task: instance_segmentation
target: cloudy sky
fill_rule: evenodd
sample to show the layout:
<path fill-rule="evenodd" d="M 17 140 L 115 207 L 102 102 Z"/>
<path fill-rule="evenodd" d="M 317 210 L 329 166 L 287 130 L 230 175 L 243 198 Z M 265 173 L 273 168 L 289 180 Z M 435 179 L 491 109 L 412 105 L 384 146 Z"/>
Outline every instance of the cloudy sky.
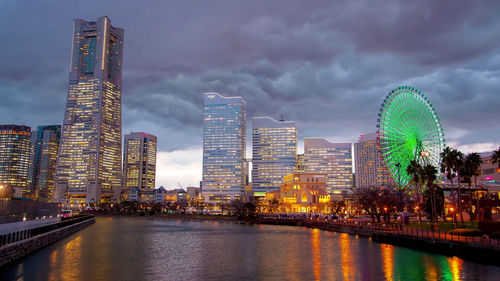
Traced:
<path fill-rule="evenodd" d="M 71 46 L 73 19 L 95 20 L 99 16 L 107 15 L 114 25 L 125 29 L 123 80 L 123 132 L 143 131 L 159 137 L 159 156 L 157 184 L 174 189 L 178 181 L 182 186 L 197 185 L 201 179 L 202 111 L 202 93 L 215 91 L 228 96 L 237 94 L 248 102 L 248 120 L 255 116 L 283 117 L 297 122 L 300 147 L 304 137 L 325 137 L 331 141 L 354 142 L 360 134 L 375 131 L 379 107 L 388 92 L 401 85 L 410 85 L 421 89 L 437 107 L 449 144 L 466 152 L 491 150 L 500 144 L 500 1 L 376 1 L 366 0 L 332 1 L 185 1 L 30 1 L 0 0 L 0 124 L 14 123 L 33 126 L 62 123 L 66 101 Z"/>

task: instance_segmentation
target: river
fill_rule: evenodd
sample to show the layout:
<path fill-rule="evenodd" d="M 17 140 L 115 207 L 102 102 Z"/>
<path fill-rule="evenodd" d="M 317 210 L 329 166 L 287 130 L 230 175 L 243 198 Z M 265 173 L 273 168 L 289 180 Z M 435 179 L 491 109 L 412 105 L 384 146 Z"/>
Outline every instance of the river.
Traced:
<path fill-rule="evenodd" d="M 184 280 L 499 280 L 500 267 L 477 264 L 454 257 L 449 257 L 373 242 L 369 239 L 346 234 L 292 226 L 248 225 L 210 221 L 189 221 L 142 218 L 97 218 L 95 224 L 29 256 L 0 269 L 0 279 L 5 280 Z"/>

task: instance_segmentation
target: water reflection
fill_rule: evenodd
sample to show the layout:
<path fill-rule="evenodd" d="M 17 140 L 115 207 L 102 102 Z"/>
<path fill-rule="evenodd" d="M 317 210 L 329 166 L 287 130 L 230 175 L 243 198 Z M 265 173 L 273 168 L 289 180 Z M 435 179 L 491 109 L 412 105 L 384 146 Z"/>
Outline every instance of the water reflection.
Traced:
<path fill-rule="evenodd" d="M 98 218 L 96 224 L 43 249 L 28 257 L 0 269 L 0 280 L 173 280 L 384 280 L 496 280 L 500 273 L 500 268 L 467 262 L 455 257 L 448 257 L 377 243 L 365 238 L 299 227 L 260 225 L 244 225 L 225 223 L 178 221 L 142 218 L 120 218 L 111 220 Z"/>
<path fill-rule="evenodd" d="M 353 255 L 351 252 L 351 241 L 350 235 L 346 234 L 347 233 L 343 233 L 339 235 L 339 244 L 341 252 L 341 265 L 343 272 L 343 280 L 354 280 L 354 278 Z"/>
<path fill-rule="evenodd" d="M 314 279 L 317 280 L 321 280 L 321 252 L 320 254 L 321 247 L 321 243 L 320 236 L 321 234 L 319 229 L 311 229 L 311 235 L 312 253 L 313 269 L 314 275 Z"/>
<path fill-rule="evenodd" d="M 381 250 L 383 266 L 384 275 L 386 279 L 386 280 L 393 281 L 394 260 L 394 248 L 392 245 L 384 244 L 382 245 L 381 246 Z"/>
<path fill-rule="evenodd" d="M 457 257 L 448 257 L 447 260 L 449 266 L 452 279 L 450 280 L 457 281 L 461 280 L 461 274 L 462 270 L 463 260 Z"/>

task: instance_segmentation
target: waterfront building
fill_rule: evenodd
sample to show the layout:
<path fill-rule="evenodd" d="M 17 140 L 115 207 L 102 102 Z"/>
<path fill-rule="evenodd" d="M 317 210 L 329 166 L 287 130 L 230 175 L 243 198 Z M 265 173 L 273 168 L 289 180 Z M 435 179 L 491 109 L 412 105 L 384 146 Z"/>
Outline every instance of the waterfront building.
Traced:
<path fill-rule="evenodd" d="M 11 125 L 0 125 L 0 186 L 6 190 L 10 190 L 9 194 L 13 197 L 21 197 L 25 194 L 29 194 L 28 183 L 28 175 L 31 146 L 31 128 L 27 126 Z"/>
<path fill-rule="evenodd" d="M 187 190 L 187 195 L 189 199 L 189 200 L 196 199 L 200 199 L 201 195 L 201 189 L 198 187 L 191 187 L 191 186 L 186 188 Z"/>
<path fill-rule="evenodd" d="M 479 168 L 480 176 L 478 176 L 478 180 L 479 182 L 490 183 L 494 183 L 499 184 L 500 182 L 500 170 L 499 165 L 500 164 L 496 163 L 494 165 L 492 160 L 493 152 L 487 152 L 483 153 L 479 153 L 482 159 L 482 163 L 480 167 Z"/>
<path fill-rule="evenodd" d="M 31 145 L 30 166 L 28 176 L 29 189 L 36 199 L 40 201 L 51 201 L 53 196 L 54 181 L 60 138 L 61 125 L 49 125 L 47 126 L 38 126 L 36 131 L 33 131 L 31 135 Z"/>
<path fill-rule="evenodd" d="M 94 21 L 87 21 L 75 18 L 70 68 L 69 87 L 66 109 L 64 117 L 56 171 L 55 200 L 66 200 L 77 203 L 94 203 L 116 201 L 120 193 L 122 184 L 121 166 L 122 147 L 121 118 L 122 64 L 124 29 L 111 26 L 111 21 L 106 17 L 101 17 Z"/>
<path fill-rule="evenodd" d="M 157 136 L 152 135 L 141 132 L 134 132 L 124 136 L 124 155 L 123 162 L 124 188 L 127 189 L 138 187 L 140 190 L 145 189 L 155 189 L 156 158 L 157 154 Z"/>
<path fill-rule="evenodd" d="M 357 143 L 354 144 L 355 156 L 355 168 L 356 188 L 365 188 L 387 186 L 395 186 L 393 181 L 389 174 L 388 170 L 383 162 L 379 141 L 376 133 L 367 134 L 361 135 Z"/>
<path fill-rule="evenodd" d="M 204 119 L 203 144 L 202 196 L 206 202 L 216 202 L 240 199 L 244 196 L 244 190 L 246 174 L 245 158 L 246 152 L 246 102 L 240 97 L 225 97 L 217 93 L 206 93 L 204 96 Z"/>
<path fill-rule="evenodd" d="M 136 201 L 142 203 L 165 203 L 168 201 L 166 200 L 167 190 L 162 186 L 157 189 L 151 189 L 147 188 L 145 189 L 141 189 L 137 187 L 133 187 L 128 189 L 124 189 L 122 193 L 122 199 L 126 201 Z"/>
<path fill-rule="evenodd" d="M 297 141 L 297 131 L 295 122 L 282 120 L 278 121 L 268 117 L 256 117 L 252 119 L 253 126 L 252 143 L 252 188 L 255 196 L 260 197 L 264 197 L 266 192 L 279 189 L 283 181 L 283 177 L 294 172 L 296 167 Z"/>
<path fill-rule="evenodd" d="M 351 143 L 333 143 L 321 138 L 304 138 L 304 163 L 306 172 L 315 173 L 320 173 L 325 174 L 327 178 L 326 189 L 329 194 L 339 194 L 343 191 L 351 190 L 353 186 L 352 163 L 352 154 Z"/>
<path fill-rule="evenodd" d="M 277 190 L 266 192 L 266 200 L 277 200 L 279 204 L 279 211 L 284 212 L 319 212 L 327 209 L 330 201 L 330 196 L 326 190 L 326 186 L 327 178 L 325 174 L 315 173 L 294 173 L 285 176 L 279 192 Z"/>

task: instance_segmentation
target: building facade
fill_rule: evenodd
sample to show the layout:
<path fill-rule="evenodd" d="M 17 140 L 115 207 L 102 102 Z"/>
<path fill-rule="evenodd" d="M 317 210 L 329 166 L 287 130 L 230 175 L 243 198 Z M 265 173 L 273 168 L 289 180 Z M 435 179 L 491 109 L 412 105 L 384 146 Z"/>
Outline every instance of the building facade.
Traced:
<path fill-rule="evenodd" d="M 330 201 L 330 196 L 326 190 L 326 175 L 318 173 L 293 173 L 285 176 L 279 190 L 270 191 L 266 193 L 266 199 L 272 201 L 276 200 L 279 204 L 279 211 L 286 212 L 317 212 L 326 210 Z"/>
<path fill-rule="evenodd" d="M 252 188 L 255 196 L 260 196 L 264 197 L 266 192 L 274 190 L 280 189 L 284 176 L 295 172 L 296 165 L 297 143 L 297 131 L 295 122 L 291 121 L 277 121 L 268 117 L 256 117 L 252 119 L 253 128 L 252 135 Z"/>
<path fill-rule="evenodd" d="M 122 77 L 122 62 L 124 30 L 111 25 L 111 21 L 106 17 L 101 17 L 94 21 L 86 21 L 75 18 L 69 80 L 69 88 L 56 170 L 56 181 L 55 200 L 61 200 L 65 199 L 75 202 L 97 203 L 102 202 L 117 201 L 122 187 L 121 165 L 122 150 L 121 145 L 121 99 Z"/>
<path fill-rule="evenodd" d="M 493 163 L 493 152 L 487 152 L 483 153 L 480 153 L 481 159 L 482 159 L 482 163 L 480 167 L 479 166 L 479 171 L 480 175 L 477 177 L 478 183 L 492 183 L 499 184 L 500 182 L 500 164 L 498 163 Z"/>
<path fill-rule="evenodd" d="M 9 189 L 11 194 L 15 197 L 20 197 L 24 194 L 29 196 L 28 181 L 28 175 L 31 146 L 31 128 L 27 126 L 9 125 L 0 125 L 0 186 L 4 189 Z"/>
<path fill-rule="evenodd" d="M 136 187 L 140 189 L 155 189 L 156 160 L 157 152 L 157 138 L 156 136 L 140 132 L 134 132 L 124 136 L 124 156 L 123 163 L 124 185 L 124 189 L 130 189 Z"/>
<path fill-rule="evenodd" d="M 204 96 L 204 115 L 203 148 L 202 193 L 205 202 L 216 202 L 240 199 L 244 196 L 244 190 L 246 174 L 246 102 L 240 97 L 224 97 L 217 93 L 206 93 Z"/>
<path fill-rule="evenodd" d="M 30 159 L 30 166 L 28 175 L 29 185 L 29 189 L 36 199 L 40 201 L 48 201 L 52 200 L 55 181 L 54 180 L 59 146 L 61 129 L 61 125 L 51 125 L 47 126 L 38 126 L 36 131 L 32 132 L 31 142 L 32 148 Z"/>
<path fill-rule="evenodd" d="M 321 173 L 326 175 L 326 189 L 329 194 L 340 193 L 352 189 L 353 185 L 352 162 L 352 154 L 351 143 L 332 143 L 322 138 L 304 138 L 304 157 L 305 171 L 312 173 Z"/>
<path fill-rule="evenodd" d="M 394 182 L 391 177 L 385 165 L 384 166 L 382 155 L 380 151 L 380 145 L 377 137 L 377 133 L 371 133 L 369 134 L 361 135 L 357 143 L 354 144 L 355 156 L 355 170 L 356 188 L 365 188 L 387 186 L 395 186 Z"/>

